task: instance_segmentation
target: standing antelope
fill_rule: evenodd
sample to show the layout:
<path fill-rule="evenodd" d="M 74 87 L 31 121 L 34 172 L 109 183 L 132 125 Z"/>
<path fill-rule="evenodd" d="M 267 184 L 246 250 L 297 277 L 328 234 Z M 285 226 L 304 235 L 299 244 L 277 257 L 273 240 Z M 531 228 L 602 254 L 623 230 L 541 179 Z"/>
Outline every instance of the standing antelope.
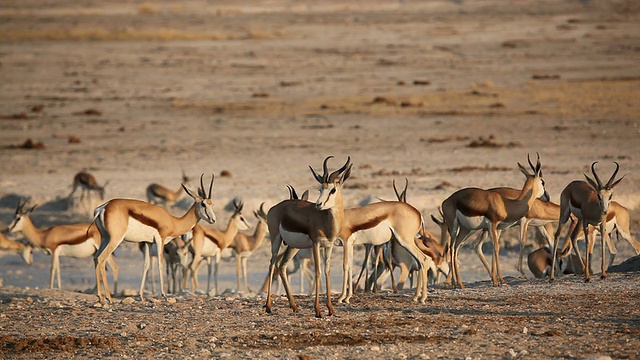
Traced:
<path fill-rule="evenodd" d="M 33 246 L 24 244 L 18 241 L 12 240 L 7 237 L 2 233 L 0 233 L 0 250 L 7 250 L 15 252 L 19 254 L 22 258 L 26 264 L 32 264 L 33 256 Z"/>
<path fill-rule="evenodd" d="M 210 223 L 214 223 L 216 219 L 213 209 L 212 192 L 214 178 L 213 174 L 207 195 L 205 191 L 202 174 L 200 180 L 200 187 L 197 194 L 183 185 L 185 190 L 195 201 L 191 207 L 182 217 L 178 218 L 172 215 L 165 208 L 142 201 L 130 199 L 113 199 L 96 208 L 94 220 L 102 236 L 101 242 L 95 260 L 95 270 L 97 285 L 97 291 L 100 302 L 104 301 L 101 290 L 101 285 L 105 287 L 107 299 L 111 302 L 105 268 L 105 263 L 107 259 L 123 241 L 136 242 L 155 242 L 158 249 L 158 264 L 162 296 L 166 299 L 164 288 L 164 244 L 173 238 L 181 235 L 190 230 L 202 219 Z M 149 257 L 145 255 L 142 285 L 143 285 L 149 265 Z M 141 300 L 144 300 L 143 289 L 141 285 L 140 294 Z"/>
<path fill-rule="evenodd" d="M 157 205 L 161 205 L 165 208 L 173 207 L 178 200 L 183 196 L 184 190 L 181 185 L 177 191 L 173 191 L 166 187 L 162 185 L 155 183 L 151 183 L 146 189 L 146 194 L 148 202 Z M 189 186 L 190 179 L 188 178 L 183 169 L 182 174 L 182 184 Z"/>
<path fill-rule="evenodd" d="M 326 281 L 326 290 L 328 314 L 333 316 L 334 310 L 331 300 L 330 273 L 330 259 L 334 244 L 343 225 L 345 211 L 341 192 L 344 183 L 350 176 L 352 165 L 349 157 L 344 165 L 333 173 L 328 173 L 327 163 L 331 156 L 324 159 L 322 176 L 318 175 L 310 165 L 310 169 L 316 180 L 320 185 L 320 194 L 315 204 L 304 200 L 288 199 L 277 204 L 270 209 L 267 215 L 267 221 L 272 245 L 268 279 L 266 310 L 268 314 L 272 312 L 271 282 L 277 264 L 280 271 L 280 277 L 285 289 L 290 306 L 294 312 L 298 312 L 285 272 L 285 268 L 293 256 L 302 248 L 313 248 L 313 256 L 315 268 L 315 317 L 321 317 L 319 294 L 321 270 L 320 249 L 324 249 L 322 262 Z M 280 247 L 284 242 L 285 248 L 281 258 L 276 265 Z"/>
<path fill-rule="evenodd" d="M 80 202 L 82 203 L 86 192 L 87 196 L 87 200 L 91 205 L 91 191 L 94 191 L 98 193 L 100 197 L 100 201 L 103 201 L 105 196 L 105 189 L 108 184 L 108 180 L 104 185 L 100 186 L 97 182 L 96 178 L 92 174 L 82 171 L 77 173 L 74 177 L 72 186 L 72 190 L 66 199 L 70 200 L 76 191 L 78 187 L 81 189 Z"/>
<path fill-rule="evenodd" d="M 234 252 L 236 256 L 236 258 L 237 291 L 240 292 L 241 286 L 241 279 L 244 279 L 244 291 L 250 291 L 248 286 L 247 267 L 248 258 L 252 255 L 254 251 L 263 241 L 267 233 L 267 216 L 263 208 L 264 204 L 263 202 L 260 206 L 258 211 L 254 211 L 254 215 L 258 220 L 254 233 L 250 235 L 240 232 L 237 233 L 234 240 L 229 246 Z"/>
<path fill-rule="evenodd" d="M 606 278 L 605 239 L 609 237 L 605 229 L 607 214 L 613 193 L 613 189 L 624 177 L 614 181 L 619 169 L 619 164 L 615 161 L 615 171 L 604 186 L 595 170 L 595 166 L 597 162 L 592 162 L 591 169 L 595 181 L 585 174 L 587 182 L 577 180 L 569 183 L 561 193 L 559 224 L 554 237 L 554 249 L 558 249 L 557 248 L 560 233 L 572 213 L 578 220 L 578 229 L 581 223 L 583 232 L 587 245 L 586 257 L 584 262 L 585 266 L 585 281 L 590 281 L 591 276 L 589 267 L 590 261 L 590 253 L 588 249 L 592 248 L 593 239 L 588 236 L 588 229 L 589 225 L 600 227 L 602 256 L 601 267 L 601 278 Z M 557 254 L 554 251 L 552 265 L 554 268 Z M 550 281 L 555 280 L 554 271 L 551 272 Z M 577 229 L 571 235 L 572 239 L 577 233 Z"/>
<path fill-rule="evenodd" d="M 442 204 L 444 218 L 449 236 L 449 250 L 450 262 L 453 269 L 453 286 L 465 287 L 461 279 L 457 256 L 460 247 L 469 236 L 479 230 L 488 230 L 494 245 L 491 272 L 492 284 L 496 286 L 506 283 L 501 275 L 499 260 L 499 230 L 509 227 L 524 217 L 537 197 L 548 201 L 548 195 L 545 189 L 539 156 L 535 167 L 528 156 L 528 161 L 533 174 L 529 173 L 525 167 L 518 163 L 519 170 L 527 177 L 519 195 L 514 199 L 510 199 L 497 192 L 472 187 L 459 190 L 450 195 Z"/>
<path fill-rule="evenodd" d="M 617 249 L 615 243 L 611 237 L 611 234 L 615 229 L 619 240 L 620 236 L 627 241 L 634 249 L 636 255 L 640 255 L 640 243 L 632 237 L 629 227 L 630 222 L 628 209 L 615 201 L 611 201 L 607 211 L 605 229 L 608 236 L 604 238 L 609 251 L 609 258 L 607 268 L 612 265 L 617 253 Z M 573 273 L 583 273 L 585 265 L 583 262 L 582 256 L 577 245 L 577 241 L 585 238 L 582 236 L 578 237 L 579 227 L 575 227 L 574 233 L 571 231 L 570 240 L 566 240 L 563 247 L 563 251 L 574 249 L 576 257 L 580 260 L 578 266 L 582 267 Z M 589 224 L 589 229 L 588 234 L 591 239 L 590 243 L 591 247 L 587 249 L 592 256 L 593 250 L 595 243 L 595 232 L 600 230 L 596 227 Z M 589 266 L 591 270 L 591 264 Z"/>
<path fill-rule="evenodd" d="M 427 267 L 434 267 L 432 259 L 419 250 L 415 241 L 416 237 L 423 229 L 423 219 L 419 211 L 404 201 L 382 201 L 384 202 L 372 203 L 358 208 L 344 209 L 344 221 L 339 236 L 343 241 L 344 245 L 343 268 L 344 273 L 342 291 L 338 301 L 348 303 L 353 294 L 352 280 L 353 246 L 357 244 L 363 244 L 382 245 L 393 239 L 399 243 L 416 261 L 419 267 L 417 286 L 413 301 L 425 302 L 427 295 Z M 396 195 L 401 198 L 400 194 L 396 191 Z"/>
<path fill-rule="evenodd" d="M 29 242 L 35 247 L 43 249 L 50 253 L 51 257 L 50 278 L 50 288 L 54 288 L 54 279 L 57 279 L 57 286 L 61 289 L 61 279 L 59 258 L 62 256 L 78 258 L 85 258 L 94 255 L 97 251 L 100 240 L 100 235 L 95 226 L 88 223 L 61 225 L 54 226 L 44 230 L 37 229 L 30 219 L 30 213 L 34 211 L 35 206 L 25 210 L 26 202 L 19 202 L 13 219 L 9 227 L 9 232 L 22 232 Z M 106 260 L 113 271 L 114 279 L 114 293 L 117 292 L 118 272 L 118 267 L 110 255 Z"/>
<path fill-rule="evenodd" d="M 243 203 L 236 203 L 234 200 L 234 212 L 229 220 L 226 230 L 222 231 L 218 229 L 197 225 L 192 229 L 192 241 L 190 247 L 193 257 L 188 267 L 191 279 L 191 288 L 193 292 L 200 287 L 197 278 L 198 271 L 203 262 L 206 261 L 208 265 L 207 290 L 207 295 L 210 291 L 210 286 L 212 257 L 217 258 L 214 262 L 214 284 L 215 294 L 218 290 L 218 266 L 221 253 L 224 250 L 232 243 L 239 230 L 249 230 L 251 227 L 242 215 Z"/>

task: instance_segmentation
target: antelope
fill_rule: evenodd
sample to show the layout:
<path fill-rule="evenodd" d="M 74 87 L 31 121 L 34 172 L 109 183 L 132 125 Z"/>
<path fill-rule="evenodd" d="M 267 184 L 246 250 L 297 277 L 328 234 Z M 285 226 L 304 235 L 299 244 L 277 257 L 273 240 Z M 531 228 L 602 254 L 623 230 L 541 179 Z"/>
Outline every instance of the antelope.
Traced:
<path fill-rule="evenodd" d="M 97 182 L 96 178 L 92 174 L 82 171 L 77 173 L 74 177 L 72 185 L 72 190 L 66 199 L 70 200 L 79 187 L 81 191 L 80 202 L 82 202 L 86 192 L 87 196 L 87 201 L 91 202 L 91 191 L 94 191 L 98 193 L 100 197 L 100 201 L 103 201 L 105 196 L 105 189 L 109 182 L 108 180 L 104 185 L 100 186 Z"/>
<path fill-rule="evenodd" d="M 178 281 L 179 274 L 179 270 L 182 270 L 182 277 L 186 274 L 187 259 L 188 255 L 188 250 L 184 240 L 180 237 L 176 237 L 167 243 L 164 248 L 166 269 L 166 274 L 168 275 L 167 292 L 174 293 L 182 289 L 182 281 Z M 143 254 L 143 256 L 150 256 L 152 265 L 150 269 L 151 275 L 152 292 L 154 295 L 156 291 L 155 282 L 155 273 L 153 270 L 153 261 L 158 261 L 157 248 L 154 243 L 140 242 L 139 245 L 139 249 Z M 147 251 L 149 255 L 145 255 Z"/>
<path fill-rule="evenodd" d="M 577 219 L 577 225 L 579 229 L 581 223 L 583 232 L 587 245 L 587 249 L 585 257 L 585 281 L 589 283 L 591 276 L 589 267 L 590 261 L 590 252 L 588 249 L 592 249 L 594 240 L 588 236 L 589 230 L 589 225 L 599 227 L 601 236 L 601 249 L 602 253 L 601 270 L 601 279 L 606 278 L 605 239 L 609 238 L 608 234 L 605 230 L 607 215 L 613 193 L 613 189 L 624 177 L 614 181 L 619 169 L 619 164 L 615 162 L 615 171 L 604 186 L 595 170 L 595 166 L 598 162 L 592 162 L 591 169 L 594 179 L 584 174 L 587 182 L 578 180 L 573 181 L 567 185 L 561 194 L 559 224 L 554 236 L 554 249 L 558 249 L 557 248 L 560 233 L 572 213 Z M 554 251 L 552 266 L 555 267 L 557 253 Z M 556 278 L 553 269 L 550 278 L 550 282 Z M 577 228 L 571 235 L 572 240 L 577 234 Z"/>
<path fill-rule="evenodd" d="M 552 266 L 553 257 L 550 248 L 545 246 L 531 252 L 528 256 L 527 263 L 530 270 L 536 278 L 544 278 L 549 277 L 553 268 L 556 275 L 563 274 L 567 268 L 568 261 L 565 256 L 564 252 L 557 257 L 557 267 Z"/>
<path fill-rule="evenodd" d="M 640 255 L 640 243 L 632 237 L 629 227 L 630 222 L 628 209 L 622 205 L 615 201 L 611 201 L 609 205 L 606 217 L 606 221 L 605 230 L 608 235 L 605 239 L 606 244 L 609 250 L 609 258 L 607 268 L 612 265 L 617 253 L 617 249 L 614 242 L 610 235 L 615 229 L 618 236 L 618 241 L 621 236 L 634 248 L 636 255 Z M 577 257 L 580 261 L 581 271 L 585 270 L 580 252 L 576 242 L 584 237 L 577 238 L 577 233 L 570 237 L 571 241 L 566 241 L 563 247 L 563 251 L 573 248 Z M 598 230 L 595 226 L 590 225 L 588 234 L 592 239 L 590 242 L 591 246 L 588 250 L 592 255 L 594 245 L 595 231 Z"/>
<path fill-rule="evenodd" d="M 155 183 L 151 183 L 146 189 L 146 194 L 148 202 L 157 205 L 161 205 L 165 208 L 173 207 L 178 200 L 183 196 L 184 190 L 181 185 L 177 191 L 173 191 L 166 187 L 162 185 Z M 188 178 L 183 169 L 182 174 L 182 183 L 188 186 L 190 179 Z"/>
<path fill-rule="evenodd" d="M 33 256 L 33 246 L 24 244 L 24 243 L 10 239 L 2 233 L 0 233 L 0 250 L 6 250 L 18 253 L 22 258 L 26 264 L 32 264 Z"/>
<path fill-rule="evenodd" d="M 252 255 L 254 250 L 262 243 L 266 236 L 267 230 L 267 216 L 263 208 L 264 204 L 263 202 L 257 211 L 254 211 L 254 215 L 258 220 L 254 233 L 250 235 L 240 232 L 237 233 L 233 242 L 228 246 L 233 250 L 236 255 L 237 291 L 240 292 L 241 286 L 241 279 L 244 279 L 244 291 L 250 291 L 248 286 L 247 267 L 247 260 Z"/>
<path fill-rule="evenodd" d="M 550 201 L 543 201 L 539 199 L 535 199 L 525 216 L 512 225 L 520 226 L 520 249 L 517 270 L 521 273 L 521 278 L 526 279 L 523 266 L 523 260 L 527 238 L 526 233 L 529 225 L 538 228 L 547 241 L 547 246 L 552 246 L 552 242 L 547 227 L 553 222 L 557 221 L 560 213 L 560 206 Z M 475 243 L 475 250 L 488 273 L 492 273 L 482 251 L 482 246 L 486 238 L 486 230 L 480 234 Z M 489 191 L 493 191 L 498 193 L 505 198 L 515 199 L 519 196 L 521 191 L 517 189 L 505 187 L 490 188 Z"/>
<path fill-rule="evenodd" d="M 492 285 L 499 286 L 506 283 L 501 275 L 499 260 L 499 231 L 511 226 L 525 216 L 537 197 L 546 201 L 549 197 L 544 184 L 539 156 L 535 167 L 528 156 L 529 165 L 533 173 L 529 173 L 525 167 L 518 163 L 519 170 L 527 177 L 517 198 L 513 199 L 508 198 L 495 191 L 481 189 L 472 187 L 459 190 L 450 195 L 442 204 L 442 209 L 449 236 L 449 250 L 450 262 L 453 269 L 452 276 L 453 286 L 464 287 L 460 274 L 457 256 L 460 247 L 470 235 L 480 230 L 488 230 L 494 246 L 491 271 Z"/>
<path fill-rule="evenodd" d="M 85 258 L 94 255 L 97 251 L 100 240 L 100 235 L 95 226 L 88 223 L 61 225 L 54 226 L 44 230 L 37 229 L 31 220 L 30 215 L 38 205 L 35 205 L 29 209 L 25 209 L 26 202 L 19 202 L 12 221 L 9 226 L 9 231 L 13 233 L 18 232 L 22 232 L 32 246 L 45 250 L 51 255 L 50 278 L 50 288 L 54 288 L 54 279 L 56 279 L 58 288 L 62 289 L 59 258 L 62 256 L 80 258 Z M 118 271 L 118 267 L 111 256 L 106 259 L 113 271 L 114 279 L 114 293 L 117 293 Z"/>
<path fill-rule="evenodd" d="M 139 200 L 129 199 L 113 199 L 98 207 L 94 213 L 94 221 L 102 236 L 101 243 L 95 258 L 95 270 L 99 302 L 105 301 L 101 291 L 101 285 L 105 287 L 107 301 L 112 302 L 112 298 L 108 291 L 108 284 L 105 269 L 105 263 L 107 259 L 123 241 L 136 242 L 154 242 L 158 250 L 158 264 L 162 297 L 167 298 L 164 289 L 164 244 L 173 238 L 181 235 L 192 229 L 202 219 L 212 224 L 217 220 L 213 210 L 212 191 L 214 179 L 213 174 L 207 195 L 205 191 L 202 174 L 200 180 L 200 187 L 197 194 L 183 185 L 185 192 L 196 201 L 185 214 L 179 218 L 175 217 L 162 207 Z M 143 289 L 146 273 L 149 268 L 149 257 L 145 256 L 140 293 L 141 302 L 145 300 Z"/>
<path fill-rule="evenodd" d="M 344 246 L 343 267 L 344 273 L 342 291 L 338 301 L 348 303 L 353 294 L 352 278 L 353 246 L 357 244 L 363 244 L 382 245 L 393 239 L 399 243 L 417 262 L 420 269 L 418 273 L 418 285 L 412 301 L 425 302 L 427 295 L 427 267 L 436 268 L 431 258 L 420 251 L 415 242 L 416 237 L 423 229 L 423 219 L 419 211 L 404 201 L 384 201 L 366 205 L 358 208 L 344 209 L 344 221 L 339 236 L 343 241 Z M 401 195 L 396 191 L 396 194 L 400 199 Z"/>
<path fill-rule="evenodd" d="M 330 274 L 330 259 L 335 241 L 338 237 L 344 221 L 344 206 L 342 196 L 342 189 L 344 182 L 350 177 L 352 165 L 349 157 L 344 165 L 333 173 L 328 173 L 327 163 L 331 156 L 324 159 L 322 176 L 318 175 L 313 167 L 309 166 L 314 177 L 320 185 L 320 194 L 315 204 L 301 199 L 287 199 L 275 205 L 268 211 L 267 221 L 271 242 L 271 257 L 268 276 L 266 312 L 271 314 L 272 310 L 271 286 L 276 264 L 280 272 L 280 277 L 285 289 L 290 306 L 294 312 L 298 312 L 285 272 L 285 268 L 290 260 L 301 248 L 313 248 L 313 255 L 315 271 L 315 317 L 322 317 L 319 300 L 321 268 L 320 249 L 324 249 L 322 262 L 326 281 L 326 290 L 328 314 L 333 316 L 334 310 L 331 299 Z M 279 259 L 279 253 L 280 247 L 284 242 L 285 248 Z"/>
<path fill-rule="evenodd" d="M 290 276 L 300 270 L 300 294 L 305 294 L 304 285 L 305 278 L 309 282 L 310 286 L 308 296 L 313 295 L 313 275 L 311 270 L 312 264 L 312 254 L 310 249 L 300 249 L 293 258 L 290 265 L 286 269 L 285 276 L 292 277 Z M 260 292 L 267 292 L 268 278 L 266 276 L 263 284 L 259 291 Z M 273 281 L 279 284 L 277 292 L 280 293 L 282 283 L 278 281 L 278 277 L 274 276 Z M 275 271 L 278 271 L 277 267 Z"/>
<path fill-rule="evenodd" d="M 215 265 L 214 278 L 215 294 L 218 290 L 218 265 L 221 252 L 227 248 L 234 240 L 239 230 L 248 230 L 252 228 L 242 214 L 243 204 L 241 201 L 239 204 L 234 201 L 234 212 L 229 220 L 226 230 L 222 231 L 214 228 L 197 225 L 193 228 L 192 235 L 192 241 L 190 247 L 193 257 L 188 267 L 191 280 L 191 288 L 193 292 L 200 287 L 197 278 L 198 271 L 204 260 L 208 265 L 207 290 L 208 295 L 210 291 L 211 267 L 211 258 L 216 256 Z"/>

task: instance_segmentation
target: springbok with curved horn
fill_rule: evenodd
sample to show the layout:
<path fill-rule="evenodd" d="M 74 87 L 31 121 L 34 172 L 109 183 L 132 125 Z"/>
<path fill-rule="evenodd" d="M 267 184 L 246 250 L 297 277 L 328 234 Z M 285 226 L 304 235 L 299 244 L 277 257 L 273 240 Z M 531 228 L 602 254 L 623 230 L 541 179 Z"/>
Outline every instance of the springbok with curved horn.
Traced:
<path fill-rule="evenodd" d="M 330 273 L 330 259 L 334 244 L 342 227 L 344 219 L 344 206 L 342 196 L 342 187 L 344 183 L 350 176 L 352 165 L 349 157 L 344 165 L 332 173 L 328 173 L 327 162 L 333 156 L 329 156 L 323 162 L 323 175 L 318 175 L 314 169 L 310 166 L 313 176 L 320 185 L 320 195 L 315 203 L 302 200 L 287 199 L 277 204 L 270 209 L 267 215 L 267 221 L 272 245 L 268 279 L 266 310 L 268 314 L 272 312 L 271 284 L 276 265 L 278 266 L 281 280 L 284 286 L 290 306 L 294 312 L 298 312 L 286 275 L 285 268 L 293 256 L 302 248 L 313 248 L 313 256 L 315 268 L 315 317 L 321 317 L 319 293 L 320 287 L 321 265 L 324 265 L 328 314 L 332 316 L 335 312 L 331 300 Z M 285 249 L 278 263 L 276 264 L 281 246 L 284 242 Z M 321 249 L 324 249 L 322 263 L 320 263 Z"/>
<path fill-rule="evenodd" d="M 151 183 L 146 189 L 146 194 L 148 202 L 153 204 L 160 205 L 167 208 L 174 206 L 177 201 L 183 196 L 184 190 L 182 185 L 178 190 L 174 191 L 162 185 L 155 183 Z M 185 174 L 184 170 L 182 170 L 182 184 L 189 186 L 190 179 Z"/>
<path fill-rule="evenodd" d="M 587 249 L 584 262 L 585 266 L 585 281 L 590 281 L 591 276 L 588 264 L 590 264 L 590 253 L 589 249 L 593 247 L 592 243 L 593 238 L 589 236 L 589 226 L 599 227 L 601 236 L 601 252 L 602 250 L 601 275 L 602 279 L 606 278 L 606 270 L 605 243 L 607 242 L 608 234 L 605 229 L 607 221 L 607 215 L 613 194 L 613 188 L 625 177 L 615 180 L 619 168 L 619 164 L 615 162 L 615 169 L 612 175 L 604 186 L 595 170 L 595 166 L 598 162 L 592 162 L 591 169 L 594 179 L 584 174 L 587 181 L 576 180 L 569 183 L 561 193 L 559 224 L 554 237 L 554 249 L 557 249 L 560 232 L 572 214 L 577 218 L 578 224 L 578 229 L 582 224 L 583 233 L 587 243 Z M 557 253 L 554 251 L 552 266 L 555 267 Z M 554 271 L 551 271 L 550 281 L 555 280 Z M 577 235 L 577 230 L 570 234 L 572 238 Z"/>
<path fill-rule="evenodd" d="M 461 279 L 457 256 L 460 247 L 470 235 L 480 230 L 488 230 L 494 245 L 491 272 L 492 284 L 496 286 L 506 283 L 501 274 L 499 260 L 499 230 L 509 227 L 524 217 L 537 197 L 548 201 L 548 195 L 545 189 L 539 156 L 535 167 L 528 156 L 529 165 L 533 173 L 529 173 L 525 167 L 518 163 L 519 170 L 527 177 L 520 192 L 516 199 L 510 199 L 497 192 L 472 187 L 459 190 L 450 195 L 442 204 L 444 219 L 449 235 L 449 249 L 450 263 L 453 270 L 452 275 L 452 285 L 465 288 Z"/>
<path fill-rule="evenodd" d="M 182 217 L 178 218 L 172 215 L 165 208 L 142 201 L 131 199 L 113 199 L 95 209 L 94 220 L 102 236 L 101 243 L 95 258 L 95 269 L 97 285 L 97 291 L 100 302 L 104 302 L 101 285 L 105 288 L 107 300 L 112 301 L 108 288 L 105 267 L 106 260 L 123 241 L 136 242 L 155 242 L 158 251 L 158 264 L 162 297 L 167 299 L 164 284 L 164 244 L 173 238 L 181 235 L 192 229 L 202 219 L 212 224 L 217 220 L 213 209 L 212 192 L 214 178 L 213 174 L 207 195 L 205 191 L 202 174 L 200 180 L 200 187 L 197 194 L 183 185 L 184 191 L 196 201 Z M 150 263 L 148 252 L 145 252 L 143 276 L 140 294 L 141 300 L 144 300 L 143 291 L 144 282 Z"/>

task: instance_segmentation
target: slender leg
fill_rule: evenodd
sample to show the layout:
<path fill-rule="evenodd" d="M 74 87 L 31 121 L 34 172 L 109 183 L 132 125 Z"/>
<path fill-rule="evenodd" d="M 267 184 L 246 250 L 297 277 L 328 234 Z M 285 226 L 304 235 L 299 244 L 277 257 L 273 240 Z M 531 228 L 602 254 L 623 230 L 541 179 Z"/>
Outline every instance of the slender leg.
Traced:
<path fill-rule="evenodd" d="M 146 280 L 146 276 L 150 266 L 150 258 L 149 249 L 150 245 L 149 243 L 145 243 L 144 250 L 144 257 L 143 270 L 141 283 L 140 290 L 139 292 L 141 301 L 144 301 L 144 285 Z M 106 291 L 109 292 L 108 288 Z"/>
<path fill-rule="evenodd" d="M 160 280 L 160 291 L 162 296 L 164 300 L 168 300 L 165 290 L 165 271 L 164 266 L 165 268 L 164 249 L 164 239 L 157 239 L 156 242 L 157 251 L 158 271 L 159 276 Z"/>
<path fill-rule="evenodd" d="M 583 221 L 583 233 L 585 237 L 585 241 L 587 242 L 587 246 L 585 258 L 585 282 L 589 282 L 591 277 L 590 270 L 590 253 L 589 249 L 591 249 L 591 237 L 589 237 L 588 232 L 588 225 L 587 223 Z"/>
<path fill-rule="evenodd" d="M 291 307 L 294 312 L 298 312 L 298 309 L 291 291 L 289 280 L 287 276 L 286 268 L 291 259 L 292 259 L 299 250 L 295 248 L 287 247 L 282 255 L 282 257 L 278 266 L 280 273 L 281 282 L 284 288 Z"/>
<path fill-rule="evenodd" d="M 607 276 L 606 271 L 606 266 L 605 247 L 605 243 L 608 243 L 609 236 L 605 230 L 606 218 L 601 221 L 600 227 L 601 237 L 601 279 L 606 279 Z"/>
<path fill-rule="evenodd" d="M 240 254 L 236 254 L 236 267 L 237 287 L 237 292 L 240 293 L 241 291 L 241 286 L 242 266 L 242 260 L 240 256 Z"/>
<path fill-rule="evenodd" d="M 56 274 L 58 270 L 59 264 L 57 261 L 59 255 L 57 254 L 59 253 L 58 249 L 55 249 L 52 254 L 50 269 L 50 287 L 48 288 L 53 289 L 54 287 L 54 281 Z"/>
<path fill-rule="evenodd" d="M 522 279 L 527 279 L 526 275 L 523 269 L 523 258 L 527 239 L 526 236 L 527 229 L 530 221 L 529 219 L 522 219 L 519 221 L 520 229 L 520 249 L 517 267 L 517 269 L 520 273 Z"/>
<path fill-rule="evenodd" d="M 338 303 L 341 303 L 346 300 L 349 296 L 349 292 L 347 288 L 350 287 L 351 279 L 350 280 L 351 274 L 350 268 L 352 267 L 351 258 L 350 256 L 353 251 L 353 243 L 348 239 L 344 241 L 343 252 L 343 275 L 342 290 L 341 294 L 338 299 Z M 345 302 L 348 303 L 348 300 Z"/>

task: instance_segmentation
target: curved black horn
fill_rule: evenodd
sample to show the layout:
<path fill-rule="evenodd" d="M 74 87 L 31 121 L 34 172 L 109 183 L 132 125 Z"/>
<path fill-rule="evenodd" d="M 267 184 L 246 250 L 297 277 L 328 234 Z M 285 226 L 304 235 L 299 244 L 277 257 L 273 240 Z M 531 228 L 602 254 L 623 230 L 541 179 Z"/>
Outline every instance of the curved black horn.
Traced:
<path fill-rule="evenodd" d="M 402 193 L 401 193 L 403 198 L 403 202 L 407 202 L 406 200 L 408 185 L 408 178 L 405 177 L 405 187 Z"/>
<path fill-rule="evenodd" d="M 593 174 L 598 186 L 600 189 L 603 188 L 602 183 L 600 179 L 595 170 L 595 166 L 597 163 L 597 161 L 594 161 L 591 166 L 592 174 Z"/>
<path fill-rule="evenodd" d="M 298 199 L 298 196 L 295 190 L 292 185 L 288 184 L 287 183 L 287 187 L 289 191 L 290 197 L 290 199 Z"/>
<path fill-rule="evenodd" d="M 539 172 L 541 168 L 540 157 L 538 152 L 536 152 L 537 158 L 536 166 L 535 171 L 537 173 Z"/>
<path fill-rule="evenodd" d="M 258 214 L 261 215 L 261 216 L 266 218 L 266 214 L 263 208 L 264 204 L 264 203 L 265 202 L 261 203 L 260 208 L 259 206 Z"/>
<path fill-rule="evenodd" d="M 616 176 L 618 172 L 619 168 L 619 164 L 616 162 L 614 162 L 615 166 L 616 166 L 614 171 L 612 175 L 605 186 L 605 188 L 610 188 L 614 179 Z"/>
<path fill-rule="evenodd" d="M 212 197 L 212 191 L 214 180 L 215 177 L 213 173 L 212 174 L 212 178 L 210 183 L 208 195 L 208 199 L 211 199 Z"/>
<path fill-rule="evenodd" d="M 398 191 L 396 187 L 395 179 L 392 180 L 392 185 L 395 193 L 398 200 L 398 201 L 402 201 L 402 197 L 400 193 L 398 193 Z"/>
<path fill-rule="evenodd" d="M 339 173 L 341 173 L 345 171 L 349 165 L 350 163 L 350 156 L 348 156 L 347 160 L 343 166 L 341 168 L 336 171 Z"/>
<path fill-rule="evenodd" d="M 202 195 L 207 195 L 204 192 L 205 188 L 204 186 L 203 179 L 204 173 L 202 173 L 200 179 L 200 186 L 202 193 Z"/>

